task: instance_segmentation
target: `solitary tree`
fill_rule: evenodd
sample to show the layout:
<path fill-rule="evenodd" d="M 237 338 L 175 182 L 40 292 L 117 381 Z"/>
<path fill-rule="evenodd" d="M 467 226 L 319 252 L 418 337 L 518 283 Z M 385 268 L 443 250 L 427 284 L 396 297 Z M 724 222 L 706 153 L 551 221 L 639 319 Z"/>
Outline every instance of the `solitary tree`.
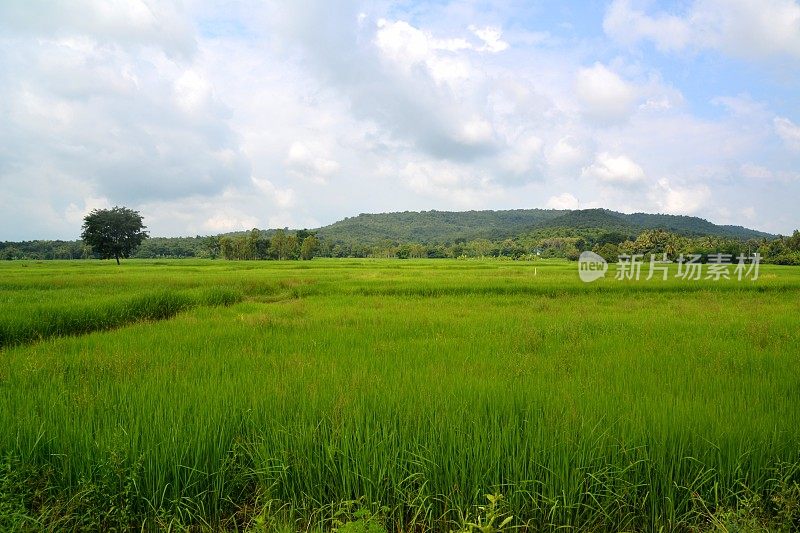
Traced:
<path fill-rule="evenodd" d="M 111 209 L 95 209 L 85 217 L 81 237 L 97 253 L 104 259 L 114 258 L 119 265 L 119 258 L 128 258 L 148 235 L 140 214 L 136 211 L 123 207 L 115 207 Z"/>

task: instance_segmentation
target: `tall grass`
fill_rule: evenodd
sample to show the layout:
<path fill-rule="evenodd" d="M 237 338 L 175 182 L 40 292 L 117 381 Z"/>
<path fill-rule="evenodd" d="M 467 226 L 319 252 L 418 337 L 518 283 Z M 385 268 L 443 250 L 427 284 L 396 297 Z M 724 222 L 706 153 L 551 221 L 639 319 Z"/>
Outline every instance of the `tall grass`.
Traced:
<path fill-rule="evenodd" d="M 84 334 L 93 331 L 110 329 L 141 320 L 162 320 L 172 317 L 180 312 L 199 305 L 229 305 L 242 300 L 242 294 L 230 288 L 213 287 L 208 289 L 186 291 L 152 290 L 133 296 L 118 298 L 105 298 L 98 301 L 58 302 L 45 306 L 35 307 L 27 313 L 21 313 L 12 306 L 6 308 L 0 320 L 0 347 L 31 342 L 49 337 Z"/>
<path fill-rule="evenodd" d="M 149 288 L 137 311 L 147 319 L 164 319 L 162 304 L 155 285 L 210 303 L 215 298 L 198 296 L 210 283 L 244 295 L 245 301 L 226 307 L 196 306 L 165 321 L 137 322 L 121 329 L 9 348 L 0 353 L 0 455 L 0 523 L 60 529 L 96 529 L 196 525 L 227 529 L 326 528 L 364 516 L 390 530 L 451 530 L 486 517 L 485 494 L 502 494 L 502 516 L 514 516 L 508 525 L 529 530 L 685 531 L 747 521 L 789 531 L 800 526 L 800 374 L 798 370 L 799 270 L 772 268 L 760 284 L 702 284 L 686 289 L 679 283 L 583 287 L 572 266 L 538 264 L 535 277 L 528 267 L 487 262 L 366 262 L 351 264 L 315 260 L 301 270 L 290 264 L 247 264 L 250 269 L 188 266 L 179 283 L 164 273 L 174 265 L 138 265 L 129 272 Z M 39 292 L 43 287 L 23 287 L 24 275 L 10 291 Z"/>

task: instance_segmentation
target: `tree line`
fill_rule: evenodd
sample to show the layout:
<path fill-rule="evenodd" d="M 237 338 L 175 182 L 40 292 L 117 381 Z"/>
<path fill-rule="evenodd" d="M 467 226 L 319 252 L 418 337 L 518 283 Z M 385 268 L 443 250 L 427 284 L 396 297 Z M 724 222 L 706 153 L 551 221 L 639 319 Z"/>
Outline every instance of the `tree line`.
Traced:
<path fill-rule="evenodd" d="M 413 242 L 384 239 L 372 239 L 368 241 L 321 238 L 316 231 L 282 229 L 265 231 L 255 228 L 247 232 L 215 236 L 168 238 L 149 238 L 140 213 L 124 207 L 94 210 L 85 217 L 80 241 L 46 241 L 0 242 L 0 259 L 61 259 L 112 258 L 119 262 L 120 258 L 222 258 L 228 260 L 309 260 L 315 257 L 392 258 L 477 258 L 490 257 L 511 259 L 558 258 L 577 260 L 583 250 L 592 250 L 611 262 L 616 262 L 621 254 L 664 255 L 673 260 L 681 255 L 725 253 L 732 256 L 760 254 L 764 262 L 789 265 L 800 265 L 800 231 L 796 230 L 791 236 L 772 238 L 763 237 L 746 239 L 728 236 L 690 236 L 663 229 L 649 229 L 634 233 L 624 228 L 580 227 L 539 227 L 517 236 L 493 240 L 485 238 L 456 238 L 448 242 Z M 579 212 L 582 222 L 588 216 L 608 218 L 608 212 Z"/>
<path fill-rule="evenodd" d="M 230 260 L 310 260 L 318 254 L 320 247 L 320 242 L 315 233 L 307 230 L 300 230 L 292 233 L 282 229 L 277 230 L 268 237 L 260 230 L 254 228 L 245 235 L 229 236 L 221 236 L 216 239 L 216 244 L 213 240 L 209 243 L 215 247 L 214 255 Z"/>
<path fill-rule="evenodd" d="M 616 262 L 620 254 L 667 254 L 671 260 L 681 255 L 723 253 L 734 255 L 759 253 L 765 263 L 800 265 L 800 230 L 791 235 L 774 239 L 739 239 L 707 236 L 687 237 L 663 230 L 648 230 L 635 235 L 595 230 L 564 229 L 525 235 L 501 240 L 477 239 L 457 239 L 451 243 L 435 244 L 412 242 L 380 241 L 374 244 L 341 241 L 330 242 L 307 230 L 289 231 L 284 229 L 270 232 L 255 229 L 243 234 L 170 238 L 147 238 L 130 257 L 146 259 L 175 258 L 200 258 L 236 260 L 306 260 L 317 257 L 362 258 L 498 258 L 516 260 L 540 258 L 560 258 L 576 260 L 582 250 L 592 250 L 612 262 Z M 46 260 L 51 259 L 84 259 L 101 256 L 83 241 L 28 241 L 24 242 L 0 242 L 0 259 Z"/>

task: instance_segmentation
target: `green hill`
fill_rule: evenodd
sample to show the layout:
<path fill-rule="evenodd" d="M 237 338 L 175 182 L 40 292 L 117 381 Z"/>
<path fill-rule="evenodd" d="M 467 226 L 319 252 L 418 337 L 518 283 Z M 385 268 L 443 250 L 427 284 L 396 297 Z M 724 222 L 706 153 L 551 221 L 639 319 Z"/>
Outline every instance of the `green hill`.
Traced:
<path fill-rule="evenodd" d="M 458 239 L 474 239 L 478 238 L 499 239 L 518 235 L 539 224 L 568 212 L 566 211 L 538 209 L 521 210 L 452 212 L 442 211 L 401 212 L 374 214 L 361 214 L 355 217 L 350 217 L 318 229 L 318 234 L 327 240 L 371 244 L 387 240 L 401 242 L 439 243 L 452 242 Z"/>
<path fill-rule="evenodd" d="M 646 229 L 662 229 L 688 236 L 713 236 L 743 239 L 758 238 L 773 238 L 771 234 L 742 227 L 717 225 L 699 217 L 643 213 L 625 214 L 603 209 L 569 210 L 523 209 L 519 210 L 450 212 L 444 211 L 403 212 L 375 214 L 362 214 L 342 220 L 318 229 L 318 234 L 329 242 L 358 242 L 364 244 L 373 244 L 389 241 L 394 242 L 445 243 L 482 238 L 493 240 L 508 238 L 530 233 L 556 233 L 560 230 L 597 230 L 634 235 Z"/>
<path fill-rule="evenodd" d="M 584 239 L 593 243 L 617 243 L 633 239 L 644 230 L 662 229 L 688 237 L 715 237 L 744 240 L 755 239 L 774 239 L 774 235 L 738 226 L 717 225 L 697 217 L 641 213 L 625 214 L 604 209 L 571 210 L 521 209 L 517 210 L 452 212 L 434 211 L 360 214 L 311 231 L 319 236 L 326 247 L 326 253 L 336 256 L 365 257 L 384 253 L 397 245 L 405 245 L 407 249 L 394 253 L 411 255 L 420 251 L 407 248 L 413 244 L 427 245 L 427 257 L 444 257 L 451 253 L 465 253 L 461 249 L 465 243 L 485 239 L 497 244 L 510 238 L 518 240 L 517 245 L 537 250 L 542 241 L 561 238 Z M 216 257 L 221 252 L 218 237 L 241 237 L 250 234 L 250 230 L 207 237 L 154 237 L 146 240 L 134 254 L 138 258 Z M 0 259 L 71 259 L 91 257 L 91 250 L 80 241 L 0 242 Z M 257 230 L 264 241 L 273 237 L 277 230 Z M 288 230 L 301 240 L 310 230 Z M 773 255 L 781 256 L 780 247 L 776 247 Z M 780 260 L 796 262 L 793 257 Z"/>
<path fill-rule="evenodd" d="M 624 233 L 631 234 L 637 233 L 638 227 L 634 224 L 625 219 L 623 214 L 603 209 L 588 209 L 582 210 L 568 211 L 563 214 L 536 225 L 535 230 L 545 228 L 582 229 L 599 229 Z"/>

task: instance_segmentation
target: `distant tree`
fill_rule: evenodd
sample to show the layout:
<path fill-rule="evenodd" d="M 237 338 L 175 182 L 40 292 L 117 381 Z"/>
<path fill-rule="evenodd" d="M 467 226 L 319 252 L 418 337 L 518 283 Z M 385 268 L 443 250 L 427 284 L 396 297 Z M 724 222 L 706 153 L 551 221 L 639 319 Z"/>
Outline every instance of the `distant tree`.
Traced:
<path fill-rule="evenodd" d="M 663 230 L 658 229 L 656 230 L 646 230 L 639 234 L 634 242 L 634 247 L 635 253 L 643 254 L 646 259 L 652 254 L 656 255 L 666 253 L 670 259 L 674 258 L 678 249 L 677 242 L 677 235 Z"/>
<path fill-rule="evenodd" d="M 438 244 L 440 245 L 429 245 L 425 246 L 425 257 L 432 258 L 439 258 L 454 257 L 448 247 L 444 245 Z"/>
<path fill-rule="evenodd" d="M 269 254 L 270 240 L 263 236 L 262 231 L 254 227 L 244 238 L 246 242 L 245 245 L 245 255 L 239 259 L 254 259 L 263 260 L 269 258 Z"/>
<path fill-rule="evenodd" d="M 610 242 L 607 242 L 601 245 L 596 245 L 593 250 L 596 253 L 602 257 L 607 261 L 611 263 L 617 263 L 619 254 L 619 249 L 618 245 Z"/>
<path fill-rule="evenodd" d="M 88 259 L 92 257 L 92 246 L 85 243 L 81 243 L 80 246 L 79 251 L 81 260 L 82 259 Z"/>
<path fill-rule="evenodd" d="M 794 230 L 793 235 L 786 238 L 786 247 L 791 251 L 796 252 L 800 251 L 800 230 Z"/>
<path fill-rule="evenodd" d="M 400 259 L 408 259 L 411 255 L 411 245 L 407 243 L 399 245 L 396 250 L 396 257 Z"/>
<path fill-rule="evenodd" d="M 70 246 L 65 244 L 66 245 L 60 245 L 55 248 L 53 252 L 53 259 L 73 259 L 73 251 Z"/>
<path fill-rule="evenodd" d="M 148 235 L 141 216 L 138 212 L 124 207 L 115 206 L 111 209 L 95 209 L 84 218 L 83 230 L 81 236 L 82 240 L 104 259 L 114 258 L 119 265 L 121 258 L 128 258 Z"/>
<path fill-rule="evenodd" d="M 257 259 L 259 246 L 259 243 L 262 239 L 260 231 L 256 228 L 253 228 L 247 235 L 244 239 L 245 239 L 245 253 L 243 259 L 249 259 L 247 260 Z"/>
<path fill-rule="evenodd" d="M 618 245 L 623 242 L 627 241 L 627 236 L 619 232 L 608 232 L 601 234 L 597 239 L 595 243 L 601 247 L 606 244 Z M 607 250 L 611 250 L 610 248 Z"/>
<path fill-rule="evenodd" d="M 234 259 L 233 252 L 233 239 L 228 236 L 222 236 L 218 238 L 220 252 L 223 257 L 224 258 L 229 260 Z"/>
<path fill-rule="evenodd" d="M 308 234 L 302 241 L 300 252 L 301 259 L 305 260 L 309 260 L 313 258 L 318 251 L 320 246 L 320 243 L 317 237 L 313 234 Z"/>
<path fill-rule="evenodd" d="M 23 255 L 22 251 L 16 247 L 12 245 L 13 246 L 7 246 L 0 251 L 0 259 L 9 260 L 22 259 Z"/>
<path fill-rule="evenodd" d="M 220 238 L 216 236 L 206 236 L 201 239 L 202 245 L 202 251 L 199 255 L 204 257 L 208 257 L 214 260 L 220 253 Z"/>
<path fill-rule="evenodd" d="M 270 255 L 277 259 L 286 259 L 288 249 L 286 232 L 282 229 L 278 229 L 272 237 L 270 244 Z"/>
<path fill-rule="evenodd" d="M 485 239 L 476 239 L 467 243 L 466 246 L 469 255 L 473 257 L 484 257 L 492 255 L 493 249 L 493 244 L 489 240 Z"/>
<path fill-rule="evenodd" d="M 298 259 L 300 254 L 300 243 L 296 235 L 292 234 L 287 236 L 286 240 L 285 249 L 285 259 Z"/>
<path fill-rule="evenodd" d="M 257 242 L 256 259 L 264 260 L 269 259 L 270 239 L 261 237 Z"/>

